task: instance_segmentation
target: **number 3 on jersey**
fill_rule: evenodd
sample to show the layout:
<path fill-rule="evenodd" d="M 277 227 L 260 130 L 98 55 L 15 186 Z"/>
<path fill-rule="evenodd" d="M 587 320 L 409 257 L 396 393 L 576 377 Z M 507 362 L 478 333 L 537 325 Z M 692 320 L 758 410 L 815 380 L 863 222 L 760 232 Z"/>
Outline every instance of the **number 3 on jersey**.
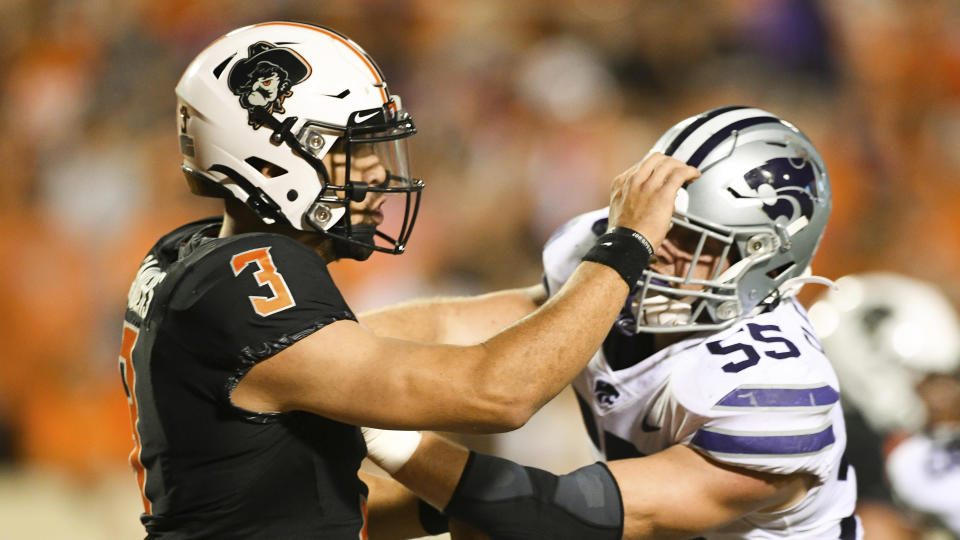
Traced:
<path fill-rule="evenodd" d="M 268 246 L 247 251 L 234 255 L 231 260 L 231 267 L 234 275 L 238 276 L 247 265 L 254 264 L 259 268 L 253 275 L 259 285 L 267 285 L 274 295 L 270 297 L 260 296 L 249 296 L 250 300 L 256 313 L 264 317 L 271 315 L 296 305 L 282 275 L 278 274 Z"/>

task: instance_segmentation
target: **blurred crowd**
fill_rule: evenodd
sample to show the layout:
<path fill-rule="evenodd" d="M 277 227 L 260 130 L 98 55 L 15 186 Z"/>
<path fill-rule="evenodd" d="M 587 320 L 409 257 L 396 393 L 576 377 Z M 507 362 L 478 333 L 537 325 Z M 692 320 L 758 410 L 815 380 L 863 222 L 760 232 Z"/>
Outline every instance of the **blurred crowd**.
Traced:
<path fill-rule="evenodd" d="M 219 201 L 191 196 L 180 173 L 173 88 L 186 65 L 208 42 L 234 27 L 277 18 L 327 25 L 355 39 L 381 64 L 393 93 L 399 93 L 421 132 L 411 141 L 413 171 L 427 183 L 418 223 L 404 256 L 375 255 L 366 263 L 337 263 L 332 272 L 355 311 L 419 295 L 458 294 L 532 284 L 540 279 L 540 247 L 552 231 L 572 215 L 605 205 L 610 179 L 642 156 L 664 129 L 683 117 L 723 104 L 748 104 L 771 110 L 800 126 L 824 154 L 834 189 L 834 210 L 813 271 L 831 278 L 868 270 L 897 271 L 939 284 L 956 305 L 960 294 L 960 88 L 960 3 L 952 0 L 672 0 L 392 0 L 232 2 L 224 0 L 6 0 L 0 3 L 0 141 L 0 251 L 6 258 L 0 276 L 0 461 L 19 469 L 59 471 L 77 486 L 95 487 L 125 464 L 131 446 L 129 419 L 116 364 L 126 293 L 140 260 L 158 236 L 181 223 L 218 212 Z"/>

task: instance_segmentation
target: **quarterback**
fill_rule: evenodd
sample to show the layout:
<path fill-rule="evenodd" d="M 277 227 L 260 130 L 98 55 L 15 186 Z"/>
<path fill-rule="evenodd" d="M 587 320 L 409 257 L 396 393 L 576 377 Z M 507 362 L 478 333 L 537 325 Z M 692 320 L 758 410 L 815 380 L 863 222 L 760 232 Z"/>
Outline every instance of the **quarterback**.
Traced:
<path fill-rule="evenodd" d="M 636 283 L 602 345 L 573 382 L 587 430 L 598 453 L 606 460 L 562 476 L 462 449 L 429 434 L 420 438 L 416 450 L 398 459 L 391 438 L 411 444 L 409 435 L 365 429 L 374 461 L 390 460 L 388 471 L 436 507 L 498 538 L 618 539 L 623 538 L 795 539 L 860 538 L 864 535 L 854 511 L 856 499 L 855 471 L 843 459 L 846 437 L 837 378 L 795 293 L 806 282 L 826 282 L 810 275 L 809 265 L 822 236 L 831 207 L 830 188 L 824 163 L 810 141 L 795 127 L 771 113 L 753 108 L 732 106 L 711 110 L 678 123 L 667 131 L 652 149 L 701 169 L 701 178 L 681 191 L 669 233 Z M 608 208 L 575 217 L 553 235 L 543 251 L 544 287 L 550 297 L 565 286 L 582 257 L 609 227 Z"/>
<path fill-rule="evenodd" d="M 134 448 L 129 458 L 137 476 L 144 508 L 142 519 L 149 538 L 288 538 L 363 539 L 385 514 L 379 508 L 417 510 L 416 498 L 399 491 L 370 490 L 357 474 L 366 450 L 358 424 L 385 428 L 502 431 L 520 426 L 584 367 L 616 316 L 632 284 L 666 234 L 678 188 L 700 174 L 695 168 L 659 153 L 625 171 L 612 182 L 610 229 L 590 251 L 564 287 L 534 313 L 500 333 L 493 332 L 528 312 L 527 305 L 544 300 L 536 291 L 507 291 L 474 299 L 440 300 L 382 310 L 361 325 L 330 277 L 326 264 L 341 258 L 367 259 L 373 251 L 401 254 L 414 224 L 423 184 L 409 173 L 405 143 L 417 130 L 397 95 L 390 93 L 379 68 L 357 44 L 330 29 L 301 23 L 271 22 L 238 29 L 216 40 L 191 62 L 177 85 L 177 131 L 186 179 L 195 194 L 224 198 L 225 214 L 183 225 L 162 237 L 143 259 L 129 293 L 119 361 L 132 421 Z M 383 207 L 387 198 L 399 198 L 404 211 L 397 231 L 387 231 Z M 450 344 L 467 329 L 489 329 L 487 340 L 457 346 Z M 420 523 L 403 521 L 382 525 L 395 534 L 423 534 Z"/>

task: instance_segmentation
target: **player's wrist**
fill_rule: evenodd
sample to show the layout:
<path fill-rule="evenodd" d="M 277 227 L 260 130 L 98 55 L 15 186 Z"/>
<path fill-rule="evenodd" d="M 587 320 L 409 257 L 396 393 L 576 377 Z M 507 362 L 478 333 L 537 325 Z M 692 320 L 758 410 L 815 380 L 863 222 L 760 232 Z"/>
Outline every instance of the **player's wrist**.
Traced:
<path fill-rule="evenodd" d="M 422 437 L 421 433 L 417 431 L 401 431 L 383 430 L 361 426 L 361 431 L 365 440 L 367 448 L 367 454 L 370 459 L 388 473 L 392 475 L 401 469 L 409 460 L 418 447 Z"/>
<path fill-rule="evenodd" d="M 631 289 L 635 287 L 644 269 L 648 267 L 649 261 L 654 253 L 653 247 L 643 235 L 636 231 L 626 227 L 618 226 L 610 229 L 598 238 L 593 247 L 582 257 L 582 261 L 594 262 L 605 265 L 615 270 L 624 280 Z"/>

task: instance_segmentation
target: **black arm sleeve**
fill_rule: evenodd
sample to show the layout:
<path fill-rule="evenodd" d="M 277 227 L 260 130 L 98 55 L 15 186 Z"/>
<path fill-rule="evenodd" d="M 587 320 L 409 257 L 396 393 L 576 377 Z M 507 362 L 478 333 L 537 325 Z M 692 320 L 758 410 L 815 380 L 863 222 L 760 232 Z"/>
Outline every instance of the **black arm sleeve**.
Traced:
<path fill-rule="evenodd" d="M 532 467 L 525 467 L 508 460 L 472 452 L 458 485 L 444 513 L 461 520 L 499 540 L 530 540 L 548 538 L 560 540 L 620 540 L 623 528 L 623 509 L 621 495 L 615 480 L 605 465 L 599 462 L 560 476 Z"/>

